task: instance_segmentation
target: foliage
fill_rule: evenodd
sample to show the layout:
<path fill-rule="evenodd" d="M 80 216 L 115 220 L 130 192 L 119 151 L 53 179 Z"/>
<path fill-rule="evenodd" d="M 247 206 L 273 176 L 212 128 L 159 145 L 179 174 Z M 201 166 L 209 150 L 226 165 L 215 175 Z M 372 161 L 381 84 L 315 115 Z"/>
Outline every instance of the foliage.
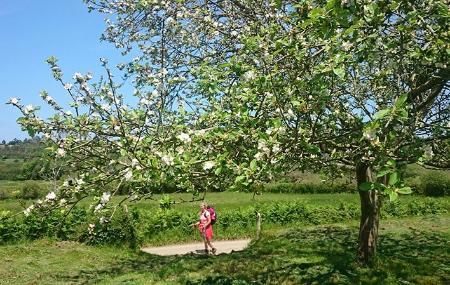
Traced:
<path fill-rule="evenodd" d="M 165 244 L 172 242 L 187 241 L 198 238 L 198 233 L 189 226 L 199 218 L 195 213 L 169 209 L 149 210 L 145 208 L 135 208 L 129 211 L 122 208 L 118 209 L 111 220 L 105 217 L 95 224 L 89 222 L 91 213 L 82 207 L 77 207 L 69 213 L 57 209 L 45 215 L 33 211 L 27 216 L 12 217 L 10 212 L 3 212 L 0 227 L 0 237 L 1 243 L 13 242 L 24 239 L 29 240 L 50 237 L 65 240 L 82 241 L 92 245 L 107 244 L 125 245 L 136 248 L 140 243 Z M 300 201 L 289 202 L 267 203 L 233 209 L 220 210 L 220 220 L 214 226 L 215 234 L 221 238 L 235 238 L 253 236 L 257 212 L 261 213 L 263 226 L 267 229 L 280 226 L 285 227 L 297 224 L 306 225 L 315 225 L 345 222 L 357 219 L 359 212 L 357 205 L 345 203 L 338 205 L 329 204 L 320 206 L 310 205 Z M 386 204 L 382 212 L 382 218 L 394 218 L 448 213 L 450 206 L 448 199 L 415 198 Z"/>
<path fill-rule="evenodd" d="M 450 178 L 446 173 L 440 172 L 436 172 L 434 173 L 429 173 L 424 177 L 423 177 L 421 182 L 423 190 L 423 193 L 428 196 L 446 196 L 450 195 Z"/>
<path fill-rule="evenodd" d="M 279 193 L 286 193 L 309 194 L 321 194 L 326 193 L 330 194 L 335 193 L 352 193 L 356 192 L 356 187 L 352 184 L 340 184 L 331 185 L 323 183 L 319 184 L 315 184 L 311 183 L 310 184 L 300 183 L 268 183 L 263 185 L 254 186 L 254 191 L 260 192 Z"/>
<path fill-rule="evenodd" d="M 37 182 L 31 181 L 25 181 L 20 191 L 19 198 L 26 199 L 35 199 L 43 197 L 45 194 L 45 189 L 43 189 L 41 185 Z"/>
<path fill-rule="evenodd" d="M 6 277 L 2 281 L 8 284 L 8 280 L 21 284 L 35 283 L 46 284 L 118 284 L 122 283 L 145 284 L 320 284 L 339 284 L 392 285 L 396 284 L 441 285 L 447 284 L 450 280 L 448 268 L 449 253 L 446 249 L 449 237 L 449 216 L 413 218 L 384 221 L 381 232 L 380 249 L 377 264 L 372 268 L 360 268 L 355 266 L 352 250 L 356 241 L 357 231 L 356 227 L 346 225 L 338 226 L 297 227 L 264 234 L 260 242 L 251 244 L 245 251 L 209 257 L 195 255 L 161 256 L 139 253 L 118 247 L 94 247 L 72 242 L 62 242 L 43 240 L 0 247 L 0 275 Z"/>

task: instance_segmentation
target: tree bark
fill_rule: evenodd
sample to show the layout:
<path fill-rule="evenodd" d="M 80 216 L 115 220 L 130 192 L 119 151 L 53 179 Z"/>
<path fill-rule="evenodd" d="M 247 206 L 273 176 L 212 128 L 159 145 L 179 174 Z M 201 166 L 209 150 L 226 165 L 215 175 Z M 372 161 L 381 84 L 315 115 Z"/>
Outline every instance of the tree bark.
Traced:
<path fill-rule="evenodd" d="M 359 193 L 361 205 L 361 213 L 359 234 L 358 255 L 358 260 L 361 265 L 366 266 L 372 263 L 376 254 L 377 241 L 378 237 L 379 220 L 380 200 L 379 201 L 377 190 L 363 191 L 359 190 Z M 358 189 L 363 182 L 372 182 L 373 180 L 371 169 L 366 163 L 361 163 L 356 166 L 356 172 Z"/>

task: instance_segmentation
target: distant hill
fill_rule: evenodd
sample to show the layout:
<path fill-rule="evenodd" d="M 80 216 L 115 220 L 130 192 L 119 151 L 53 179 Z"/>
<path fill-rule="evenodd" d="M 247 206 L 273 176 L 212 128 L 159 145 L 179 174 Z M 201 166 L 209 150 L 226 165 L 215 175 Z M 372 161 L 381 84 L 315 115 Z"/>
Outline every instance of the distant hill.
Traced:
<path fill-rule="evenodd" d="M 27 160 L 35 158 L 41 156 L 43 152 L 44 146 L 43 141 L 39 138 L 34 138 L 32 139 L 25 139 L 23 140 L 15 139 L 7 143 L 4 139 L 0 145 L 0 159 Z"/>

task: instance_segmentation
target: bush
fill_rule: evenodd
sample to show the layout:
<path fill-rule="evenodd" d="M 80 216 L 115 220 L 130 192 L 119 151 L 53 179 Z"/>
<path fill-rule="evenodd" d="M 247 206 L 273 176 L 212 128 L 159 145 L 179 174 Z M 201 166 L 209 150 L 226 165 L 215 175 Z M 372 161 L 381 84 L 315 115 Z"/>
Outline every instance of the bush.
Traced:
<path fill-rule="evenodd" d="M 28 216 L 21 215 L 13 216 L 10 212 L 0 211 L 0 244 L 25 239 L 36 239 L 44 237 L 50 237 L 65 240 L 75 240 L 94 245 L 106 244 L 125 245 L 134 248 L 139 246 L 142 241 L 153 243 L 158 242 L 163 243 L 189 240 L 198 235 L 189 225 L 198 219 L 197 214 L 177 211 L 173 209 L 160 209 L 152 211 L 141 209 L 134 209 L 129 212 L 124 209 L 118 209 L 112 221 L 101 223 L 97 220 L 90 228 L 88 224 L 94 219 L 85 208 L 77 207 L 66 217 L 64 212 L 55 210 L 45 215 L 33 212 Z M 320 207 L 296 201 L 292 202 L 263 204 L 219 212 L 220 218 L 213 229 L 220 236 L 226 238 L 238 238 L 251 236 L 255 228 L 257 212 L 261 214 L 263 226 L 286 226 L 295 224 L 314 225 L 344 222 L 358 219 L 360 214 L 359 207 L 353 204 L 343 203 L 337 205 Z M 450 199 L 424 198 L 414 197 L 410 199 L 400 200 L 384 205 L 381 210 L 381 218 L 402 217 L 448 213 Z"/>
<path fill-rule="evenodd" d="M 426 174 L 423 178 L 422 181 L 422 186 L 424 194 L 428 196 L 433 196 L 433 197 L 450 195 L 450 177 L 443 172 L 437 171 L 435 172 Z"/>
<path fill-rule="evenodd" d="M 331 185 L 323 183 L 319 184 L 307 183 L 270 183 L 264 185 L 254 186 L 258 188 L 253 190 L 265 192 L 274 193 L 285 193 L 308 194 L 322 194 L 345 193 L 352 193 L 356 192 L 356 185 L 350 184 L 341 184 Z"/>
<path fill-rule="evenodd" d="M 21 194 L 20 192 L 19 198 L 26 199 L 36 199 L 42 196 L 44 191 L 44 190 L 39 183 L 32 181 L 28 181 L 26 182 L 25 182 L 21 189 Z"/>

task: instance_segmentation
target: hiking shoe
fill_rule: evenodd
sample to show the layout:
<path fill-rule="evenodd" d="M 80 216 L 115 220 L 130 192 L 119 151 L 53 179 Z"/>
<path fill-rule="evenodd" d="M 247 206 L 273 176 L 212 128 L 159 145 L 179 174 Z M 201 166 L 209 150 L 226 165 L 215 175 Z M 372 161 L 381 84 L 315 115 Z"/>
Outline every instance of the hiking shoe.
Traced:
<path fill-rule="evenodd" d="M 212 248 L 211 252 L 212 252 L 213 255 L 215 255 L 217 250 L 215 249 L 217 248 Z"/>

